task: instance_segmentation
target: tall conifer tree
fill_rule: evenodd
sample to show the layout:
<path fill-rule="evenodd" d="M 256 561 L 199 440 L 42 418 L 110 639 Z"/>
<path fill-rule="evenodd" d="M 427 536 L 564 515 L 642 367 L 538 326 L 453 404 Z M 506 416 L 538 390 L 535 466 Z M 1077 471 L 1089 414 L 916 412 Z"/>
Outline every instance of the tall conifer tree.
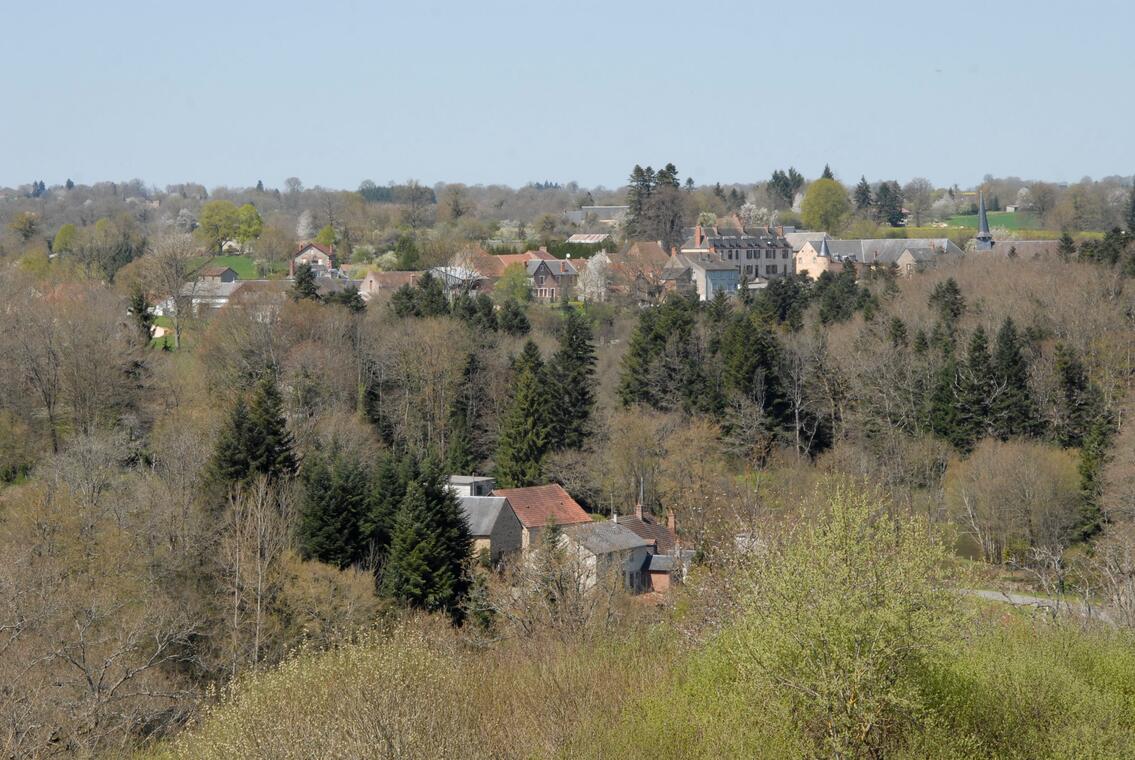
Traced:
<path fill-rule="evenodd" d="M 518 487 L 532 485 L 541 480 L 543 460 L 551 447 L 551 415 L 552 397 L 549 391 L 546 372 L 537 347 L 529 340 L 516 363 L 516 376 L 513 400 L 503 419 L 496 455 L 496 473 L 498 483 L 504 487 Z"/>
<path fill-rule="evenodd" d="M 996 393 L 990 410 L 994 434 L 1002 440 L 1018 436 L 1028 436 L 1036 434 L 1039 429 L 1039 414 L 1028 384 L 1028 363 L 1023 352 L 1020 337 L 1011 318 L 1006 318 L 997 334 L 993 362 L 994 375 L 997 386 Z"/>
<path fill-rule="evenodd" d="M 552 445 L 556 448 L 581 449 L 589 432 L 589 424 L 595 401 L 592 385 L 595 372 L 596 359 L 591 327 L 587 318 L 571 306 L 564 308 L 564 321 L 560 328 L 559 348 L 550 361 L 549 372 L 558 409 L 557 413 L 553 416 L 554 428 Z"/>

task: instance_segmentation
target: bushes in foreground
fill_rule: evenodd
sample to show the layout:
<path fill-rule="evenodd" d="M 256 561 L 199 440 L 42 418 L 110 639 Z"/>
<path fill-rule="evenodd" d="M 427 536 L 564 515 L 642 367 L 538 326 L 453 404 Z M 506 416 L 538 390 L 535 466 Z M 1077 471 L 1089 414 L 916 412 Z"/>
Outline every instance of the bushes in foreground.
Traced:
<path fill-rule="evenodd" d="M 1135 757 L 1135 635 L 1118 629 L 1096 629 L 969 603 L 946 584 L 946 556 L 924 523 L 892 520 L 880 498 L 838 489 L 821 503 L 815 523 L 769 545 L 751 572 L 749 598 L 738 618 L 699 647 L 686 646 L 678 633 L 697 624 L 676 614 L 666 626 L 635 623 L 607 639 L 512 638 L 476 649 L 442 626 L 412 625 L 328 653 L 301 655 L 275 670 L 242 682 L 197 725 L 160 753 L 171 758 L 373 756 L 440 758 L 474 755 L 489 757 L 717 758 L 722 757 L 952 758 Z"/>

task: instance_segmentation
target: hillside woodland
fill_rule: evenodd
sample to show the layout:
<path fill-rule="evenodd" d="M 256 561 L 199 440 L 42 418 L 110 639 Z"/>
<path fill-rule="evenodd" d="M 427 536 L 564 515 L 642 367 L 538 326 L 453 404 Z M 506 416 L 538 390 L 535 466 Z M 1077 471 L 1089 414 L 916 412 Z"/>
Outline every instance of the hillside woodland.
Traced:
<path fill-rule="evenodd" d="M 775 281 L 758 295 L 701 302 L 676 295 L 647 309 L 614 301 L 537 305 L 518 297 L 446 300 L 429 280 L 365 304 L 326 302 L 299 290 L 270 317 L 235 302 L 208 319 L 185 318 L 179 348 L 152 346 L 147 308 L 163 275 L 230 235 L 201 233 L 205 191 L 189 186 L 162 196 L 157 208 L 122 201 L 119 187 L 52 189 L 9 205 L 0 274 L 0 738 L 6 756 L 313 757 L 535 757 L 1126 757 L 1135 753 L 1135 452 L 1129 414 L 1135 354 L 1135 242 L 1120 230 L 1074 241 L 1053 258 L 963 257 L 905 278 L 889 269 Z M 443 480 L 452 472 L 493 474 L 503 486 L 558 482 L 600 519 L 642 506 L 660 517 L 673 509 L 682 541 L 696 552 L 689 580 L 669 594 L 628 597 L 612 583 L 584 591 L 577 568 L 550 543 L 534 563 L 492 567 L 469 555 L 469 533 Z M 412 184 L 347 193 L 308 190 L 213 192 L 208 199 L 267 197 L 239 222 L 267 270 L 281 270 L 305 213 L 354 252 L 443 264 L 461 244 L 488 240 L 493 215 L 532 225 L 586 191 L 575 188 L 455 191 Z M 1041 608 L 985 600 L 972 590 L 1012 590 L 1046 599 Z"/>

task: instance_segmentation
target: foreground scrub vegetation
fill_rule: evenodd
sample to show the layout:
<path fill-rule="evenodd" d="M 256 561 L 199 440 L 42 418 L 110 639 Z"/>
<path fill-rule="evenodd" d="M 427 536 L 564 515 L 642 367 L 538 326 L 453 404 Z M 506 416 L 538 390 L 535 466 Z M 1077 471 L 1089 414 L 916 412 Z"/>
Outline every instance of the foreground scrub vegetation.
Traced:
<path fill-rule="evenodd" d="M 274 757 L 552 757 L 657 758 L 720 757 L 951 758 L 1130 757 L 1135 751 L 1135 641 L 1127 631 L 968 601 L 947 577 L 957 575 L 935 536 L 920 519 L 893 519 L 879 495 L 843 486 L 823 489 L 812 526 L 793 530 L 735 569 L 745 575 L 736 598 L 721 596 L 719 579 L 706 576 L 692 582 L 671 610 L 630 610 L 619 629 L 589 628 L 568 639 L 550 635 L 511 637 L 505 625 L 494 629 L 501 638 L 490 641 L 419 616 L 325 653 L 299 653 L 272 671 L 242 679 L 181 736 L 151 754 L 171 758 Z"/>

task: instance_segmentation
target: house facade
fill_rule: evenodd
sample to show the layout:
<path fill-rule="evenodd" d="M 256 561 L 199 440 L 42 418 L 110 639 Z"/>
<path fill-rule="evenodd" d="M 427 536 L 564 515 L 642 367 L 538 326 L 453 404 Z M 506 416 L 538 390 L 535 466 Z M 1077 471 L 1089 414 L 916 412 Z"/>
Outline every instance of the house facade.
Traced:
<path fill-rule="evenodd" d="M 570 261 L 557 259 L 547 260 L 540 259 L 527 261 L 526 268 L 530 280 L 533 299 L 540 302 L 552 303 L 573 297 L 578 276 L 578 270 Z"/>
<path fill-rule="evenodd" d="M 468 525 L 472 541 L 472 552 L 474 557 L 486 556 L 493 562 L 499 561 L 503 556 L 519 551 L 522 546 L 522 526 L 507 498 L 487 496 L 461 496 L 459 500 L 463 515 Z"/>
<path fill-rule="evenodd" d="M 735 234 L 720 234 L 716 229 L 708 230 L 696 224 L 690 237 L 681 248 L 681 253 L 696 255 L 708 254 L 717 256 L 737 268 L 739 276 L 750 281 L 774 278 L 793 274 L 795 270 L 794 254 L 791 243 L 777 230 L 769 228 L 751 231 L 742 230 Z"/>
<path fill-rule="evenodd" d="M 848 264 L 867 266 L 896 266 L 904 275 L 936 265 L 943 256 L 959 256 L 963 254 L 962 250 L 948 238 L 908 239 L 892 239 L 830 240 L 810 241 L 796 254 L 797 271 L 801 273 L 807 272 L 815 278 L 824 271 L 835 273 Z"/>
<path fill-rule="evenodd" d="M 293 256 L 290 265 L 290 275 L 294 276 L 297 268 L 303 265 L 309 265 L 318 277 L 334 276 L 333 272 L 337 265 L 333 247 L 314 242 L 308 242 L 301 245 Z"/>
<path fill-rule="evenodd" d="M 469 475 L 451 475 L 448 479 L 448 488 L 460 497 L 469 497 L 488 496 L 494 489 L 495 481 L 492 477 Z"/>
<path fill-rule="evenodd" d="M 416 271 L 404 271 L 382 272 L 373 271 L 368 273 L 359 286 L 360 294 L 364 300 L 368 301 L 374 297 L 384 292 L 391 293 L 404 285 L 413 285 L 421 273 Z"/>
<path fill-rule="evenodd" d="M 740 284 L 740 270 L 734 265 L 713 254 L 695 254 L 673 253 L 661 277 L 663 291 L 696 292 L 700 301 L 713 300 L 719 291 L 728 295 L 736 295 Z"/>
<path fill-rule="evenodd" d="M 625 526 L 609 521 L 570 526 L 563 531 L 562 544 L 583 569 L 585 587 L 592 587 L 611 575 L 620 580 L 625 589 L 633 593 L 640 593 L 649 589 L 649 565 L 652 554 L 652 542 L 642 538 Z"/>

